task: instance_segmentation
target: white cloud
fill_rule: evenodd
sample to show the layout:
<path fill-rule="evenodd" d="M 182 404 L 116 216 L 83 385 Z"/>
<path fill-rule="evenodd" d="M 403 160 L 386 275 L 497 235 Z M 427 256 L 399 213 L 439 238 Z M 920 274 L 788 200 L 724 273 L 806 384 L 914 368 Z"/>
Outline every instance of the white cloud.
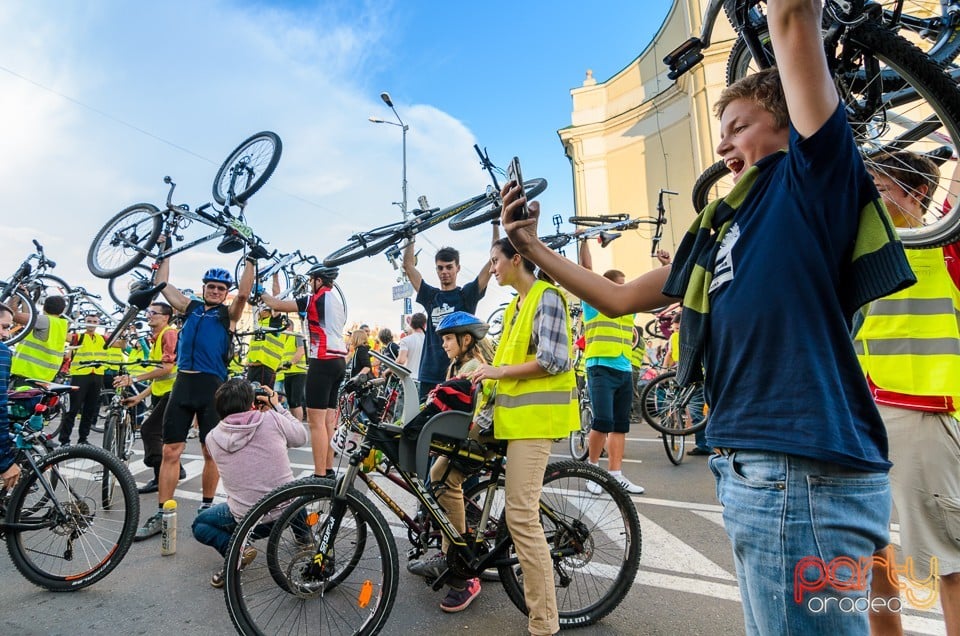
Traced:
<path fill-rule="evenodd" d="M 389 119 L 393 116 L 366 84 L 366 70 L 378 63 L 376 48 L 383 34 L 383 9 L 369 3 L 346 16 L 329 10 L 290 12 L 226 2 L 133 4 L 110 2 L 91 6 L 40 2 L 4 3 L 0 11 L 0 56 L 9 72 L 0 71 L 0 121 L 6 122 L 0 168 L 3 185 L 5 249 L 0 254 L 0 276 L 8 276 L 32 249 L 30 238 L 41 239 L 65 280 L 105 293 L 106 285 L 86 272 L 86 252 L 95 233 L 114 213 L 139 200 L 161 205 L 167 192 L 161 178 L 169 173 L 178 184 L 175 201 L 196 205 L 210 200 L 210 184 L 221 159 L 247 135 L 266 128 L 281 134 L 285 151 L 273 179 L 250 202 L 247 219 L 256 232 L 282 251 L 297 249 L 322 257 L 340 246 L 349 234 L 399 219 L 401 153 L 399 127 L 368 123 L 370 114 Z M 423 193 L 434 206 L 446 206 L 482 191 L 487 182 L 472 151 L 473 135 L 461 122 L 429 105 L 396 103 L 408 125 L 409 207 Z M 346 266 L 341 279 L 349 300 L 351 318 L 396 328 L 401 306 L 389 296 L 397 276 L 382 256 Z M 463 253 L 463 283 L 476 274 L 487 253 L 489 230 L 453 233 L 437 228 L 424 236 L 422 270 L 431 283 L 433 245 L 455 244 Z M 235 255 L 219 255 L 212 244 L 175 257 L 173 283 L 196 288 L 203 269 L 216 265 L 233 269 Z M 490 308 L 507 294 L 491 293 Z M 202 228 L 185 229 L 187 237 Z"/>

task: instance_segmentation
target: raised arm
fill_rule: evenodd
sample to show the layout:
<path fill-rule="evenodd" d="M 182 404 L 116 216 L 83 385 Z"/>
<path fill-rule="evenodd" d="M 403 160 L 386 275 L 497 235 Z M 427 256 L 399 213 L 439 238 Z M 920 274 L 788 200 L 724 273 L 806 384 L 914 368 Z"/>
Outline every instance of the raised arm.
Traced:
<path fill-rule="evenodd" d="M 297 313 L 299 310 L 297 302 L 295 299 L 279 299 L 272 295 L 265 292 L 261 294 L 261 301 L 273 310 L 283 313 Z"/>
<path fill-rule="evenodd" d="M 165 287 L 161 290 L 161 293 L 169 304 L 176 310 L 181 313 L 185 311 L 190 301 L 179 289 L 169 283 L 169 258 L 163 258 L 159 263 L 155 278 L 155 284 L 167 283 Z"/>
<path fill-rule="evenodd" d="M 413 287 L 418 293 L 423 279 L 416 267 L 416 261 L 414 243 L 414 239 L 411 238 L 404 247 L 402 263 L 403 270 Z"/>
<path fill-rule="evenodd" d="M 618 285 L 612 281 L 588 270 L 552 251 L 537 238 L 537 225 L 540 211 L 538 202 L 534 201 L 528 204 L 530 215 L 527 220 L 513 221 L 513 213 L 522 203 L 522 189 L 512 181 L 507 183 L 502 191 L 504 203 L 501 219 L 504 229 L 519 252 L 538 265 L 560 285 L 576 296 L 586 301 L 604 315 L 615 317 L 638 312 L 647 312 L 670 303 L 676 300 L 662 294 L 661 290 L 670 272 L 670 266 L 655 269 L 623 285 Z"/>
<path fill-rule="evenodd" d="M 578 238 L 579 246 L 579 264 L 584 268 L 591 271 L 593 270 L 592 265 L 592 258 L 587 239 L 582 238 Z"/>
<path fill-rule="evenodd" d="M 489 258 L 483 265 L 477 277 L 478 285 L 481 292 L 487 288 L 491 276 L 490 263 Z M 492 229 L 492 233 L 491 246 L 499 240 L 500 236 L 500 224 L 498 219 L 496 222 L 491 223 Z"/>
<path fill-rule="evenodd" d="M 254 266 L 256 261 L 248 256 L 244 262 L 244 268 L 239 282 L 237 293 L 229 308 L 229 314 L 232 321 L 239 321 L 248 298 L 253 288 L 254 280 Z"/>
<path fill-rule="evenodd" d="M 822 0 L 767 0 L 767 21 L 791 122 L 801 136 L 808 137 L 818 131 L 836 109 L 839 99 L 837 92 L 829 73 L 821 35 Z"/>

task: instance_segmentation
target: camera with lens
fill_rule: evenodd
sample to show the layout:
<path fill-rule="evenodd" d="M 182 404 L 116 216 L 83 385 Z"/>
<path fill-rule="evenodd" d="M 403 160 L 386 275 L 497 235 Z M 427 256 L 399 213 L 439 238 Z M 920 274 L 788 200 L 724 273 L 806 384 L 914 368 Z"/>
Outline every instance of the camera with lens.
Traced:
<path fill-rule="evenodd" d="M 255 397 L 265 397 L 269 398 L 272 392 L 269 388 L 262 385 L 258 382 L 255 381 L 251 383 L 254 390 Z"/>

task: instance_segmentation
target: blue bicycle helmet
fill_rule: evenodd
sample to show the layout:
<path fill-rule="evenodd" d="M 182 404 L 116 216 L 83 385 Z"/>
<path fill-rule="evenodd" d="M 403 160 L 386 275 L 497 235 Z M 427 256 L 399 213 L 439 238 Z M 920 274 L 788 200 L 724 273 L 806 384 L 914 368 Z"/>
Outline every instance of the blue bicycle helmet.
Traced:
<path fill-rule="evenodd" d="M 436 329 L 436 334 L 439 336 L 449 333 L 457 334 L 468 333 L 472 335 L 475 340 L 480 340 L 488 333 L 489 326 L 474 315 L 463 311 L 456 311 L 444 317 L 440 322 Z"/>
<path fill-rule="evenodd" d="M 226 270 L 222 268 L 210 268 L 204 275 L 202 279 L 202 283 L 216 282 L 223 283 L 231 287 L 234 283 L 232 275 Z"/>
<path fill-rule="evenodd" d="M 307 276 L 311 278 L 319 278 L 328 281 L 333 281 L 338 277 L 339 271 L 339 267 L 329 267 L 319 264 L 313 267 L 307 272 Z"/>

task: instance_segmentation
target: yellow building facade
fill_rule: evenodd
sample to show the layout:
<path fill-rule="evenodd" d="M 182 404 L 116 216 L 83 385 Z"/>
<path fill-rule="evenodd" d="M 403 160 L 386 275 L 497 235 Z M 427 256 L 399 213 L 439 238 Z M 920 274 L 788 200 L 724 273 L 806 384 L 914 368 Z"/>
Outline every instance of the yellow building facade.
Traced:
<path fill-rule="evenodd" d="M 706 59 L 675 81 L 668 79 L 663 57 L 701 30 L 703 11 L 709 0 L 676 0 L 651 43 L 629 65 L 608 80 L 597 82 L 589 70 L 582 86 L 572 90 L 572 125 L 558 132 L 572 167 L 576 215 L 584 216 L 627 213 L 633 218 L 655 217 L 659 189 L 676 191 L 678 196 L 665 196 L 667 221 L 660 246 L 672 253 L 695 216 L 690 194 L 697 177 L 717 159 L 715 148 L 719 139 L 719 124 L 711 109 L 725 85 L 726 62 L 735 34 L 722 13 L 717 20 L 710 47 L 704 53 Z M 636 231 L 627 231 L 604 250 L 594 243 L 591 248 L 595 272 L 617 267 L 626 273 L 628 280 L 660 265 L 650 256 L 653 225 L 643 225 Z"/>

